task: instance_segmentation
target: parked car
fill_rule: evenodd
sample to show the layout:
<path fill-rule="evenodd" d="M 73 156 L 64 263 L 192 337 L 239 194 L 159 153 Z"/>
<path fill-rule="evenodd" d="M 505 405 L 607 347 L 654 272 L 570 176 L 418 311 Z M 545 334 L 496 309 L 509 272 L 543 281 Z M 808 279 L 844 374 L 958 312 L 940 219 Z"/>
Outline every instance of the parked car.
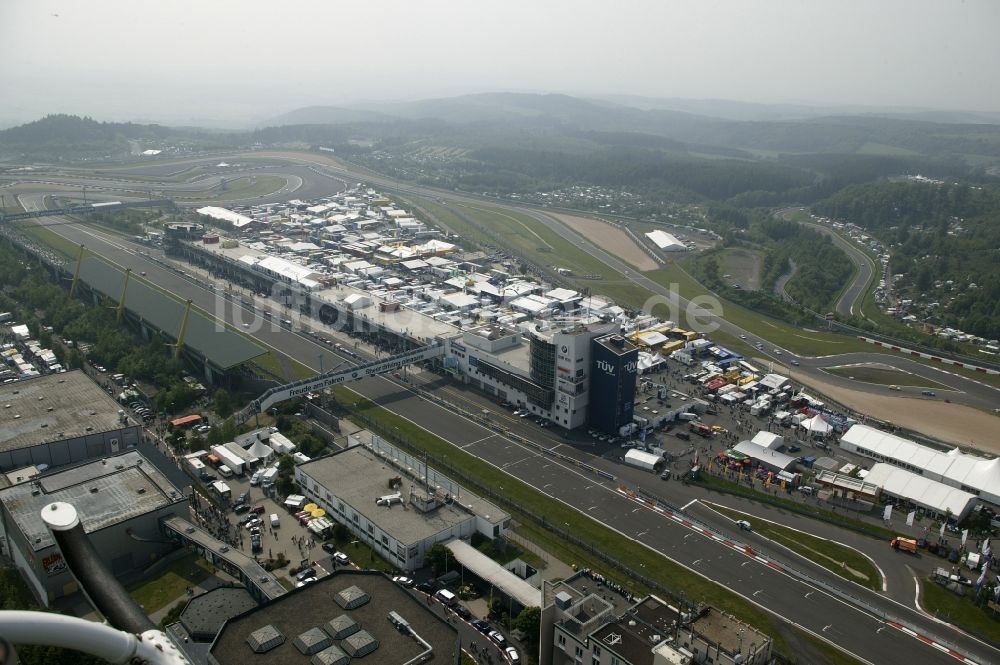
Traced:
<path fill-rule="evenodd" d="M 932 397 L 936 397 L 936 393 L 934 391 L 928 390 L 922 390 L 921 393 L 923 396 Z"/>
<path fill-rule="evenodd" d="M 349 565 L 350 561 L 346 554 L 339 552 L 335 552 L 333 556 L 333 560 L 340 565 Z"/>
<path fill-rule="evenodd" d="M 308 567 L 299 572 L 296 576 L 296 581 L 301 581 L 307 578 L 316 576 L 316 572 L 314 568 Z"/>
<path fill-rule="evenodd" d="M 237 514 L 244 514 L 250 510 L 250 506 L 246 504 L 242 503 L 236 505 L 233 510 Z"/>
<path fill-rule="evenodd" d="M 458 604 L 452 608 L 455 613 L 464 620 L 468 621 L 472 617 L 471 613 L 465 606 Z"/>
<path fill-rule="evenodd" d="M 505 653 L 508 659 L 512 663 L 519 663 L 520 661 L 519 655 L 516 649 L 513 647 L 508 646 L 505 650 Z"/>
<path fill-rule="evenodd" d="M 739 527 L 742 530 L 748 531 L 752 531 L 752 526 L 749 521 L 745 520 L 739 520 L 735 522 Z"/>
<path fill-rule="evenodd" d="M 472 626 L 485 635 L 488 635 L 492 630 L 491 625 L 487 622 L 479 619 L 475 619 L 470 622 Z"/>
<path fill-rule="evenodd" d="M 317 581 L 317 577 L 308 577 L 296 582 L 295 587 L 300 588 L 306 586 L 311 583 Z"/>
<path fill-rule="evenodd" d="M 255 515 L 259 515 L 264 513 L 265 511 L 265 506 L 263 505 L 258 505 L 251 508 L 251 513 Z"/>
<path fill-rule="evenodd" d="M 323 550 L 331 554 L 336 552 L 336 547 L 334 543 L 324 542 L 321 546 Z"/>
<path fill-rule="evenodd" d="M 506 640 L 504 636 L 498 631 L 494 630 L 489 633 L 487 637 L 497 644 L 502 647 L 506 644 Z"/>
<path fill-rule="evenodd" d="M 408 577 L 404 576 L 395 576 L 391 579 L 396 583 L 405 587 L 411 587 L 415 584 L 414 580 Z"/>
<path fill-rule="evenodd" d="M 674 434 L 678 438 L 686 441 L 690 441 L 690 436 L 687 432 L 681 431 L 679 431 Z"/>
<path fill-rule="evenodd" d="M 435 592 L 435 587 L 429 582 L 422 582 L 417 584 L 415 588 L 423 593 L 432 594 Z"/>

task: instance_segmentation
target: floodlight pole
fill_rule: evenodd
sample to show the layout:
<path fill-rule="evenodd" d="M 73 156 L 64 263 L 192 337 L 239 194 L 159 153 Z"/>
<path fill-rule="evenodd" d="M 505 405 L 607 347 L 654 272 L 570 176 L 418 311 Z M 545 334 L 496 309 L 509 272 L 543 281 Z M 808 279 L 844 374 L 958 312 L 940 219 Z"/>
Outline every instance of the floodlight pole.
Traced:
<path fill-rule="evenodd" d="M 127 268 L 125 272 L 123 284 L 117 308 L 117 322 L 121 324 L 125 308 L 125 303 L 127 288 L 131 272 L 131 268 Z"/>
<path fill-rule="evenodd" d="M 179 332 L 175 349 L 175 358 L 180 358 L 184 344 L 185 335 L 192 303 L 192 300 L 188 299 L 186 302 L 186 307 Z"/>
<path fill-rule="evenodd" d="M 83 244 L 79 244 L 78 260 L 72 281 L 69 295 L 72 299 L 75 293 L 76 286 L 78 282 L 80 272 L 85 248 Z"/>

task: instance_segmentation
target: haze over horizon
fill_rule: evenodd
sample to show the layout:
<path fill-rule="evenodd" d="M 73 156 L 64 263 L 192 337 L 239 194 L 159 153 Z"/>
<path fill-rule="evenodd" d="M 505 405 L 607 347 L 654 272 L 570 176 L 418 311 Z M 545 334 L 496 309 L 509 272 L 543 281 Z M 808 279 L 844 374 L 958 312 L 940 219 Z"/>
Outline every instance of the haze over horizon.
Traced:
<path fill-rule="evenodd" d="M 0 125 L 18 124 L 52 113 L 86 114 L 98 119 L 244 127 L 302 106 L 367 104 L 492 91 L 549 92 L 588 96 L 631 95 L 659 98 L 715 99 L 762 103 L 792 103 L 829 108 L 850 106 L 1000 112 L 1000 87 L 994 83 L 1000 60 L 994 32 L 1000 21 L 1000 2 L 972 0 L 959 4 L 925 0 L 870 3 L 853 0 L 747 2 L 635 2 L 622 7 L 590 1 L 535 4 L 517 1 L 494 6 L 446 1 L 429 5 L 395 0 L 349 4 L 305 0 L 283 8 L 258 0 L 139 4 L 117 0 L 85 5 L 61 0 L 8 0 L 0 10 L 0 82 L 5 96 Z"/>

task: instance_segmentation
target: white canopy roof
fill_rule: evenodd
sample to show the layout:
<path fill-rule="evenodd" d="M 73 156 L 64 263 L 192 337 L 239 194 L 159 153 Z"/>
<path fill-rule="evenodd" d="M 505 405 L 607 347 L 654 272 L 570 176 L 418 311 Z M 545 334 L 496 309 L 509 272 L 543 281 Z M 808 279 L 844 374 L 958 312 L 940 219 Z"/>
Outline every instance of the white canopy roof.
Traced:
<path fill-rule="evenodd" d="M 923 476 L 943 482 L 954 487 L 967 487 L 979 492 L 980 498 L 993 503 L 1000 503 L 1000 458 L 988 459 L 960 452 L 957 448 L 947 452 L 941 452 L 863 424 L 854 424 L 841 438 L 841 445 L 858 448 L 871 456 L 877 455 L 884 459 L 895 460 L 901 465 L 923 470 Z"/>
<path fill-rule="evenodd" d="M 796 458 L 764 447 L 757 443 L 750 441 L 743 441 L 733 447 L 733 450 L 765 464 L 782 470 L 787 469 L 796 462 Z"/>
<path fill-rule="evenodd" d="M 221 207 L 211 206 L 207 206 L 202 208 L 197 209 L 197 213 L 222 221 L 230 223 L 236 228 L 241 228 L 253 222 L 252 218 L 240 214 Z"/>
<path fill-rule="evenodd" d="M 824 419 L 821 414 L 816 414 L 813 418 L 806 422 L 802 423 L 802 427 L 811 433 L 816 434 L 826 434 L 830 432 L 832 428 Z"/>
<path fill-rule="evenodd" d="M 759 431 L 753 438 L 751 441 L 765 448 L 771 449 L 775 449 L 783 445 L 784 441 L 783 437 L 779 434 L 765 431 Z"/>
<path fill-rule="evenodd" d="M 504 592 L 525 607 L 541 607 L 541 591 L 502 567 L 493 560 L 462 540 L 455 539 L 444 544 L 453 553 L 458 561 L 476 575 Z"/>
<path fill-rule="evenodd" d="M 646 237 L 656 244 L 661 249 L 685 249 L 685 245 L 671 234 L 660 230 L 653 230 L 655 231 L 645 233 Z"/>
<path fill-rule="evenodd" d="M 941 513 L 950 512 L 959 520 L 976 505 L 977 499 L 975 495 L 886 463 L 875 463 L 865 478 L 866 482 L 875 484 L 891 495 L 905 499 L 925 508 Z"/>

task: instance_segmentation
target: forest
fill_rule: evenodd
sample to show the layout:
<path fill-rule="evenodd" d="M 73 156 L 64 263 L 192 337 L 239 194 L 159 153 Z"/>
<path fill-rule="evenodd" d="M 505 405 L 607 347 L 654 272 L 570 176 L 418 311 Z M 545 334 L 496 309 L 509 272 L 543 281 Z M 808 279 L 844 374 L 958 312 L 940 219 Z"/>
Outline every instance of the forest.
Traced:
<path fill-rule="evenodd" d="M 920 315 L 930 323 L 955 328 L 989 339 L 1000 337 L 1000 186 L 885 180 L 847 188 L 813 206 L 814 213 L 859 225 L 891 246 L 890 269 L 894 275 L 902 275 L 895 284 L 897 296 L 914 300 Z"/>

